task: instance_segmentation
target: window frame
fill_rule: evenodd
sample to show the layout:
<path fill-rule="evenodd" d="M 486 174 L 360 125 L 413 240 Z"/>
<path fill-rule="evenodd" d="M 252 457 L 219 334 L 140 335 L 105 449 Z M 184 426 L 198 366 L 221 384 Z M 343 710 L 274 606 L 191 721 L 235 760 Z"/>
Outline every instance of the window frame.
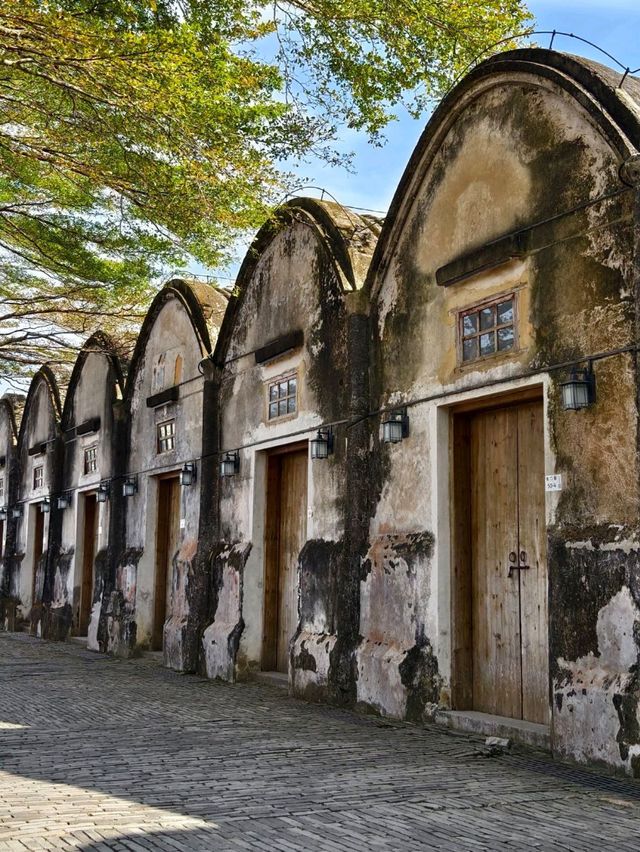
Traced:
<path fill-rule="evenodd" d="M 267 424 L 284 421 L 298 416 L 299 410 L 299 378 L 297 370 L 293 370 L 276 377 L 271 378 L 265 381 L 266 401 L 266 407 L 265 416 Z M 278 396 L 272 400 L 271 397 L 271 387 L 278 386 L 287 381 L 287 395 L 283 397 Z M 279 404 L 283 401 L 287 401 L 287 411 L 270 418 L 270 406 L 275 403 Z M 289 394 L 289 383 L 295 379 L 295 394 Z M 290 398 L 295 400 L 295 407 L 293 411 L 288 411 Z"/>
<path fill-rule="evenodd" d="M 175 451 L 176 447 L 176 418 L 172 417 L 156 423 L 156 455 L 163 455 Z M 161 433 L 163 428 L 168 426 L 172 426 L 171 432 L 163 435 Z M 163 441 L 171 441 L 171 445 L 163 449 L 162 444 Z"/>
<path fill-rule="evenodd" d="M 487 298 L 468 307 L 456 311 L 456 327 L 458 366 L 462 368 L 499 357 L 508 356 L 517 352 L 519 343 L 518 328 L 518 294 L 516 289 L 505 293 Z M 513 328 L 513 344 L 510 348 L 501 350 L 497 349 L 497 337 L 494 351 L 483 355 L 479 354 L 473 358 L 465 360 L 463 345 L 465 340 L 474 339 L 478 340 L 478 354 L 480 350 L 480 338 L 482 334 L 491 333 L 496 337 L 498 330 L 506 328 Z M 480 314 L 482 310 L 493 306 L 496 311 L 496 324 L 487 329 L 480 329 Z M 498 305 L 511 300 L 513 315 L 511 322 L 499 324 L 497 320 L 497 309 Z M 463 332 L 463 324 L 466 316 L 478 314 L 478 330 L 475 334 L 465 336 Z"/>
<path fill-rule="evenodd" d="M 93 444 L 83 449 L 83 475 L 87 476 L 98 472 L 98 444 Z M 88 458 L 88 453 L 93 453 L 91 461 L 94 467 L 89 467 L 87 463 L 89 459 Z"/>
<path fill-rule="evenodd" d="M 33 483 L 32 481 L 34 491 L 38 490 L 44 487 L 44 465 L 38 465 L 33 467 Z M 41 480 L 39 484 L 37 482 L 38 478 Z M 37 476 L 38 473 L 41 476 Z"/>

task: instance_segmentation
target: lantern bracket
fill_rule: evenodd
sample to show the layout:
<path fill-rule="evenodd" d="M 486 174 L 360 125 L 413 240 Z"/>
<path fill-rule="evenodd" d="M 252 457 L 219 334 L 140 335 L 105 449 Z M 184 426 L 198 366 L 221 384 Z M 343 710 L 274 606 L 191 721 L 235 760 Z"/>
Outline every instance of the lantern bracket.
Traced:
<path fill-rule="evenodd" d="M 239 471 L 240 467 L 240 455 L 238 450 L 225 451 L 222 455 L 220 463 L 220 476 L 225 477 L 236 475 Z"/>
<path fill-rule="evenodd" d="M 408 437 L 409 435 L 409 418 L 406 406 L 388 412 L 383 421 L 383 442 L 388 443 L 395 443 Z"/>
<path fill-rule="evenodd" d="M 315 438 L 310 441 L 310 453 L 312 459 L 323 459 L 334 453 L 334 435 L 332 425 L 318 430 Z"/>

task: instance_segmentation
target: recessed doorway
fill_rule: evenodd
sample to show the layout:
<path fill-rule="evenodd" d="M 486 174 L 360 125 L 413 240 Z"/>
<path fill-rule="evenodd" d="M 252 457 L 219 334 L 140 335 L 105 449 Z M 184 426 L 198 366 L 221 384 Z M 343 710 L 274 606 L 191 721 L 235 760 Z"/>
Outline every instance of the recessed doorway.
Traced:
<path fill-rule="evenodd" d="M 544 474 L 544 425 L 542 401 L 537 390 L 535 398 L 496 401 L 491 407 L 455 412 L 453 419 L 454 495 L 452 604 L 453 642 L 452 698 L 455 709 L 466 709 L 548 725 L 549 707 L 547 573 Z"/>
<path fill-rule="evenodd" d="M 33 547 L 31 587 L 31 596 L 32 606 L 36 605 L 39 599 L 42 595 L 42 588 L 44 580 L 44 570 L 40 571 L 40 564 L 45 548 L 44 536 L 45 534 L 45 515 L 42 510 L 42 503 L 35 503 L 30 505 L 30 516 L 28 529 L 33 529 Z"/>
<path fill-rule="evenodd" d="M 80 605 L 78 617 L 78 636 L 87 636 L 93 602 L 94 580 L 94 567 L 98 546 L 98 508 L 96 494 L 88 494 L 83 496 L 84 512 L 82 547 L 82 568 L 80 594 Z"/>
<path fill-rule="evenodd" d="M 288 672 L 289 647 L 298 625 L 298 557 L 306 540 L 307 500 L 308 445 L 304 443 L 270 453 L 267 458 L 266 510 L 265 537 L 264 608 L 262 653 L 261 666 L 263 671 Z"/>
<path fill-rule="evenodd" d="M 179 545 L 180 519 L 180 502 L 181 492 L 178 475 L 158 479 L 158 494 L 156 540 L 156 561 L 154 591 L 154 614 L 151 649 L 159 652 L 163 647 L 163 628 L 166 621 L 171 615 L 171 606 L 173 571 L 173 564 Z"/>

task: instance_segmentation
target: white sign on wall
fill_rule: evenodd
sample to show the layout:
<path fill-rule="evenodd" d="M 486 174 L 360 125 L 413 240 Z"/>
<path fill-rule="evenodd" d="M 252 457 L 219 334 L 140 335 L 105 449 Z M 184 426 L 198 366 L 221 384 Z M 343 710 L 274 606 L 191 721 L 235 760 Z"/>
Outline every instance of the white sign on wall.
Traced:
<path fill-rule="evenodd" d="M 180 529 L 184 529 L 186 525 L 186 520 L 185 518 L 181 518 L 180 521 Z"/>
<path fill-rule="evenodd" d="M 545 478 L 545 492 L 558 492 L 562 491 L 562 474 L 546 475 Z"/>

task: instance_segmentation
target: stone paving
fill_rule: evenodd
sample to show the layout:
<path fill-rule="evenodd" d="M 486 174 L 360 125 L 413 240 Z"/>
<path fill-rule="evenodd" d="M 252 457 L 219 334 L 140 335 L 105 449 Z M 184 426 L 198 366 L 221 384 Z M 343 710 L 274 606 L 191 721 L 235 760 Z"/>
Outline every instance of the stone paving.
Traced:
<path fill-rule="evenodd" d="M 19 634 L 0 634 L 0 852 L 32 850 L 120 850 L 174 852 L 181 850 L 256 850 L 293 851 L 457 850 L 640 850 L 640 784 L 552 761 L 547 755 L 522 749 L 492 759 L 483 754 L 480 741 L 438 728 L 421 728 L 293 700 L 277 688 L 260 684 L 221 684 L 164 670 L 153 657 L 125 662 L 90 652 L 74 643 L 50 644 Z"/>

